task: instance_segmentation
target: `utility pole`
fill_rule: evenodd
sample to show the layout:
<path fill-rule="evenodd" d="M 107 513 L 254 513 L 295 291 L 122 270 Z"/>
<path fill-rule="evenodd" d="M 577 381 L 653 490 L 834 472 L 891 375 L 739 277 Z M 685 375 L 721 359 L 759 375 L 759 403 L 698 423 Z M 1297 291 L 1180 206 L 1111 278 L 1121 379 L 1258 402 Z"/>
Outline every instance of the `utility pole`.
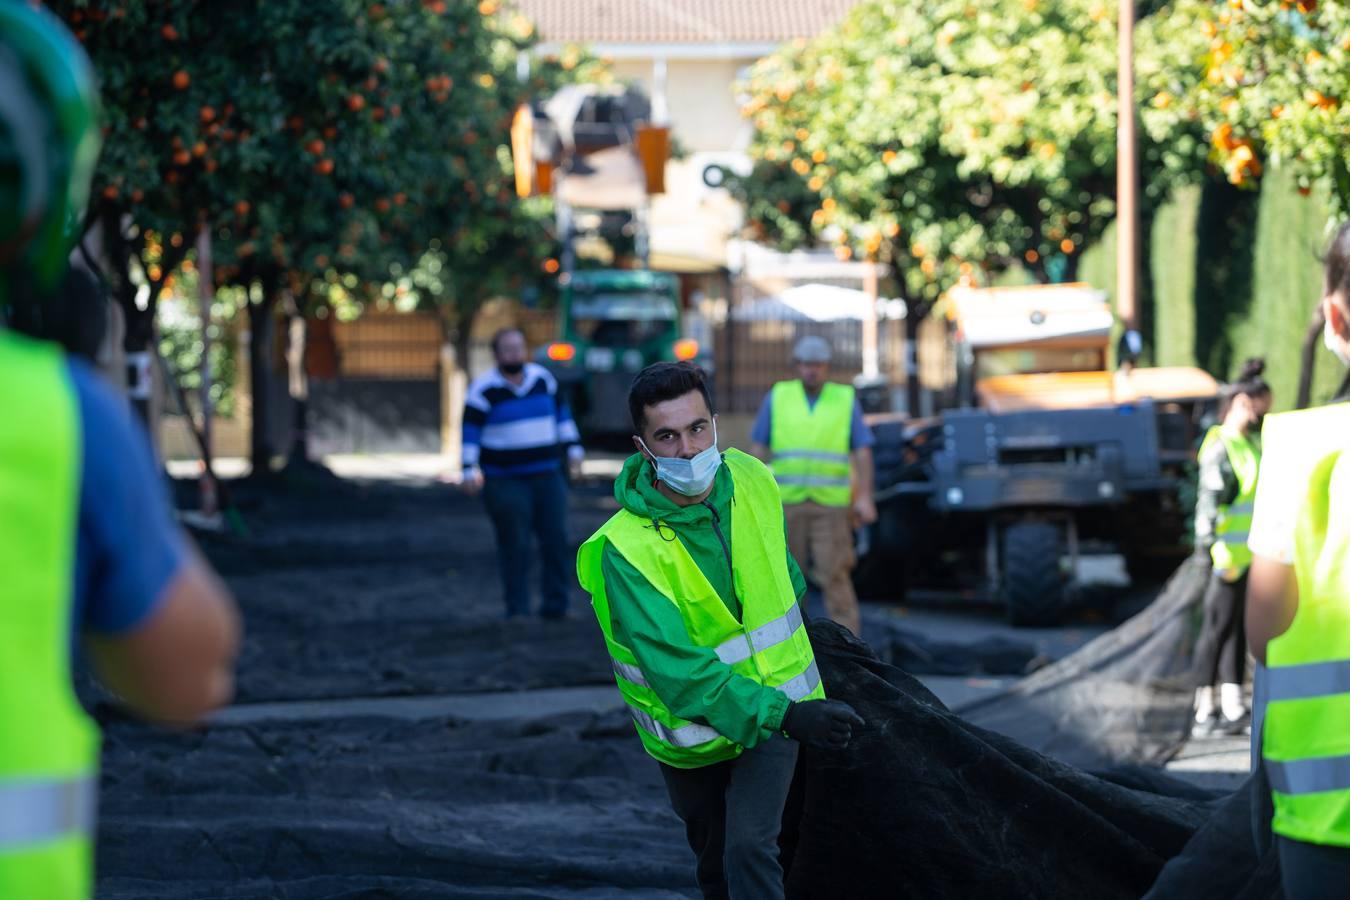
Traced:
<path fill-rule="evenodd" d="M 1118 362 L 1131 367 L 1142 348 L 1142 340 L 1138 330 L 1137 291 L 1139 221 L 1138 208 L 1138 169 L 1133 67 L 1133 37 L 1136 11 L 1135 0 L 1119 0 L 1117 170 L 1117 308 L 1124 330 L 1122 337 Z"/>

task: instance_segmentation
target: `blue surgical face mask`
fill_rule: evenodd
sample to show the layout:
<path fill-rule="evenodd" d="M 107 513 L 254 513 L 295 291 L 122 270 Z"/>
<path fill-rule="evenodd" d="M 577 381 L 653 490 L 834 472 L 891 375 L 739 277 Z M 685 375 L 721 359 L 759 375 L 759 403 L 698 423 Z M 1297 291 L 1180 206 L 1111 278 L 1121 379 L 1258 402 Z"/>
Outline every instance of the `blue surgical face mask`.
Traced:
<path fill-rule="evenodd" d="M 714 440 L 711 446 L 690 459 L 674 457 L 657 457 L 639 437 L 639 442 L 655 462 L 656 477 L 674 491 L 684 496 L 695 497 L 707 491 L 711 486 L 722 461 L 718 447 L 715 421 L 713 425 Z"/>

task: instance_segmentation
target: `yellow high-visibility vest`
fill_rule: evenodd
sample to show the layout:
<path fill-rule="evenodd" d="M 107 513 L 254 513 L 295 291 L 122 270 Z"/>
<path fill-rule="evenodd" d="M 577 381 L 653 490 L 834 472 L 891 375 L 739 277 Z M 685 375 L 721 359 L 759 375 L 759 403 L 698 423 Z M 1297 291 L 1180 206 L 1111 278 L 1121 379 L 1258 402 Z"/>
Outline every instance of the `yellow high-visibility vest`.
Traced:
<path fill-rule="evenodd" d="M 737 501 L 731 524 L 733 585 L 742 604 L 741 619 L 735 618 L 679 540 L 663 539 L 651 521 L 622 509 L 581 546 L 576 567 L 581 586 L 588 591 L 607 646 L 618 686 L 646 751 L 659 761 L 678 768 L 698 768 L 737 757 L 744 749 L 708 725 L 677 717 L 651 688 L 632 649 L 619 642 L 614 634 L 602 570 L 603 549 L 609 543 L 664 597 L 678 608 L 694 643 L 712 649 L 736 673 L 783 692 L 791 700 L 823 699 L 825 695 L 788 570 L 783 516 L 775 482 L 765 466 L 752 457 L 731 448 L 722 456 L 734 482 Z"/>
<path fill-rule="evenodd" d="M 78 407 L 62 354 L 54 348 L 0 332 L 0 397 L 4 397 L 4 414 L 0 416 L 0 897 L 51 900 L 87 900 L 92 895 L 94 814 L 97 792 L 98 732 L 74 695 L 70 668 L 73 579 L 81 463 Z"/>
<path fill-rule="evenodd" d="M 856 393 L 851 386 L 829 383 L 824 384 L 814 406 L 809 405 L 802 381 L 796 380 L 776 383 L 771 393 L 771 432 L 772 470 L 779 485 L 783 503 L 800 503 L 810 500 L 825 506 L 846 507 L 851 501 L 851 474 L 849 458 L 850 436 Z"/>
<path fill-rule="evenodd" d="M 1222 442 L 1239 485 L 1239 492 L 1233 503 L 1219 506 L 1215 535 L 1216 541 L 1210 550 L 1215 571 L 1229 573 L 1229 580 L 1236 581 L 1250 568 L 1252 555 L 1247 545 L 1255 502 L 1261 456 L 1257 445 L 1247 437 L 1225 429 L 1220 426 L 1210 428 L 1200 449 L 1202 458 L 1214 442 Z"/>

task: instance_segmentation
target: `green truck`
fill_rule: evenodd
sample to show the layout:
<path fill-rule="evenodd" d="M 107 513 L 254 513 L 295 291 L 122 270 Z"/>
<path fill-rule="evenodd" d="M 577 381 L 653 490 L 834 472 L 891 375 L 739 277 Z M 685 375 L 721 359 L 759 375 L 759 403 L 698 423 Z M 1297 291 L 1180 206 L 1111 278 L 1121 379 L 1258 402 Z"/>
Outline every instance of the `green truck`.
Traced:
<path fill-rule="evenodd" d="M 537 361 L 553 372 L 583 434 L 589 437 L 632 433 L 626 398 L 633 377 L 645 366 L 661 360 L 689 360 L 711 372 L 711 351 L 682 333 L 679 280 L 674 274 L 644 270 L 605 270 L 574 271 L 559 287 L 559 338 L 538 350 Z"/>

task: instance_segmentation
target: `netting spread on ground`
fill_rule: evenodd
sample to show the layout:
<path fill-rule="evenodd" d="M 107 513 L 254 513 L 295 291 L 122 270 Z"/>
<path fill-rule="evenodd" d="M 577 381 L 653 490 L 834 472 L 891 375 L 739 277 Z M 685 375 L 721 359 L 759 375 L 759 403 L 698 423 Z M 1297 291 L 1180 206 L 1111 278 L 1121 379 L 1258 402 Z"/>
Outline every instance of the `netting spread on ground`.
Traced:
<path fill-rule="evenodd" d="M 654 764 L 643 754 L 626 717 L 618 711 L 470 722 L 431 713 L 408 719 L 366 714 L 272 719 L 169 735 L 112 716 L 108 721 L 99 841 L 99 896 L 111 900 L 195 899 L 695 897 L 692 860 Z M 920 684 L 827 622 L 810 625 L 828 693 L 852 703 L 869 723 L 846 754 L 804 753 L 785 834 L 795 839 L 788 884 L 793 898 L 1130 898 L 1142 896 L 1170 860 L 1160 898 L 1268 896 L 1254 845 L 1214 850 L 1241 837 L 1241 797 L 1228 800 L 1229 815 L 1212 819 L 1209 796 L 1144 769 L 1121 770 L 1110 778 L 1097 778 L 951 713 Z M 308 536 L 330 548 L 326 557 L 310 546 L 270 573 L 242 562 L 231 578 L 250 625 L 242 679 L 247 700 L 308 700 L 593 683 L 603 654 L 587 621 L 519 626 L 498 622 L 491 556 L 484 552 L 475 508 L 435 493 L 405 515 L 381 516 L 372 553 L 357 506 L 345 526 L 326 519 Z M 399 540 L 444 541 L 448 558 L 399 558 Z M 1103 671 L 1130 672 L 1125 659 L 1155 642 L 1132 637 Z M 604 514 L 598 505 L 582 512 L 578 531 Z M 350 566 L 360 543 L 366 564 Z"/>

